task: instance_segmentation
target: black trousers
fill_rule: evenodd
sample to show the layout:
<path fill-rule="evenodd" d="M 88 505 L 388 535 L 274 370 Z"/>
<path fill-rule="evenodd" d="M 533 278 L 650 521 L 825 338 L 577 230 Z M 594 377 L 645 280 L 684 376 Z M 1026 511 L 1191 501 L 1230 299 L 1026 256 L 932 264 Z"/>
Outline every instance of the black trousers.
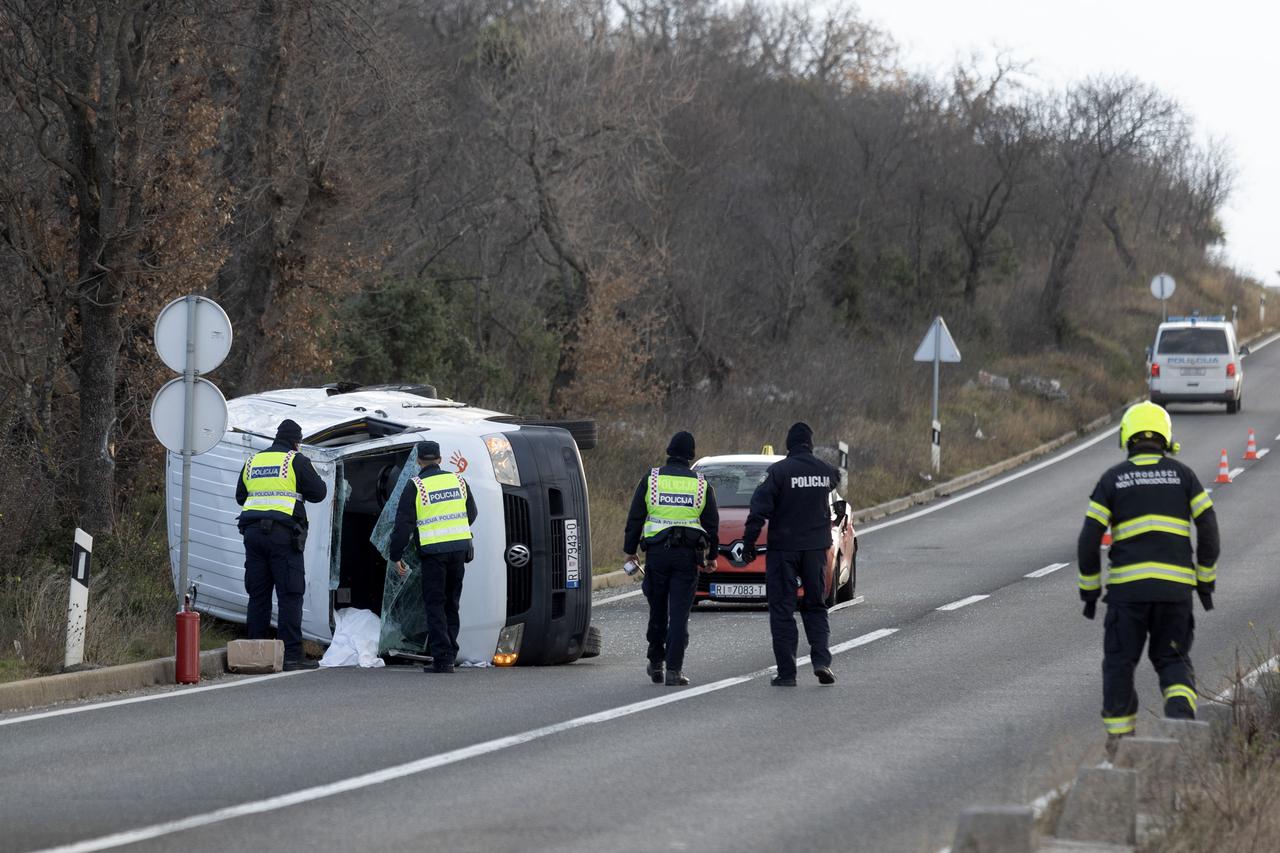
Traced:
<path fill-rule="evenodd" d="M 1108 602 L 1104 623 L 1105 629 L 1103 671 L 1103 715 L 1108 731 L 1113 734 L 1132 733 L 1139 705 L 1134 685 L 1134 673 L 1145 646 L 1149 641 L 1148 656 L 1157 673 L 1164 700 L 1164 715 L 1171 718 L 1195 719 L 1195 682 L 1193 668 L 1189 657 L 1194 637 L 1194 621 L 1191 601 L 1181 602 Z"/>
<path fill-rule="evenodd" d="M 249 639 L 269 639 L 273 590 L 277 601 L 277 635 L 284 645 L 284 657 L 286 661 L 303 659 L 301 624 L 305 586 L 304 556 L 292 547 L 292 528 L 282 523 L 271 523 L 269 532 L 258 521 L 242 530 L 245 552 L 245 588 L 249 597 L 246 622 Z"/>
<path fill-rule="evenodd" d="M 798 602 L 814 669 L 830 666 L 832 659 L 829 649 L 829 626 L 827 609 L 824 597 L 824 572 L 827 551 L 823 550 L 792 551 L 768 550 L 766 554 L 766 588 L 773 647 L 779 677 L 795 678 L 798 632 L 794 617 L 797 606 L 797 587 L 803 585 L 805 594 Z"/>
<path fill-rule="evenodd" d="M 428 627 L 428 649 L 435 665 L 452 664 L 456 658 L 458 650 L 457 639 L 460 624 L 459 613 L 460 597 L 462 593 L 466 551 L 457 551 L 445 553 L 429 553 L 419 552 L 423 573 L 422 584 L 424 604 Z"/>
<path fill-rule="evenodd" d="M 647 658 L 654 663 L 664 662 L 669 671 L 681 671 L 689 639 L 688 622 L 695 594 L 698 574 L 696 550 L 691 547 L 666 547 L 661 543 L 648 550 L 642 589 L 649 603 L 649 618 L 646 638 L 648 642 Z"/>

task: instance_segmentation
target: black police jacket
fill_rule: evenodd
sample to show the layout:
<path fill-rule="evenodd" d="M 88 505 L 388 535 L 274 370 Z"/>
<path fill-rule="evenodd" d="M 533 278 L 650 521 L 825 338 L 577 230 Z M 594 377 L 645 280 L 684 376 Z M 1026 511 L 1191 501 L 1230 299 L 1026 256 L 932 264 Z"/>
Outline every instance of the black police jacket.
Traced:
<path fill-rule="evenodd" d="M 649 477 L 647 472 L 636 487 L 630 507 L 624 533 L 624 554 L 636 554 L 642 538 L 643 528 L 648 516 L 647 494 Z M 707 535 L 701 545 L 707 554 L 714 557 L 718 549 L 718 536 L 719 516 L 714 489 L 707 483 L 706 502 L 698 520 Z M 668 457 L 666 464 L 659 468 L 660 475 L 695 477 L 696 473 L 683 461 Z M 673 531 L 665 530 L 656 535 L 645 545 L 649 548 L 666 540 Z"/>
<path fill-rule="evenodd" d="M 749 513 L 744 530 L 744 543 L 754 546 L 766 521 L 769 525 L 768 549 L 787 551 L 824 550 L 832 547 L 830 493 L 840 483 L 840 473 L 836 468 L 814 456 L 810 447 L 800 446 L 791 451 L 786 458 L 773 464 L 752 496 Z"/>
<path fill-rule="evenodd" d="M 306 528 L 308 523 L 304 502 L 320 502 L 327 496 L 327 486 L 317 473 L 309 459 L 299 452 L 290 463 L 295 474 L 298 492 L 304 500 L 296 502 L 293 517 L 294 527 Z M 281 519 L 281 515 L 273 511 L 243 510 L 238 519 L 238 525 L 241 532 L 255 521 L 266 518 Z M 239 505 L 243 505 L 248 496 L 243 474 L 237 478 L 236 491 L 236 500 Z M 291 444 L 283 441 L 276 441 L 265 451 L 286 453 L 296 450 Z"/>

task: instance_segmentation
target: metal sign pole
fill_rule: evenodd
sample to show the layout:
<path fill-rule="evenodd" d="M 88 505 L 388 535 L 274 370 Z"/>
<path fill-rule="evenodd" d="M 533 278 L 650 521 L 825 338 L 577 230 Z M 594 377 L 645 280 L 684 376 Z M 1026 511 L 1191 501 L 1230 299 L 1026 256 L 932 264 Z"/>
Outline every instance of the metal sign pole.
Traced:
<path fill-rule="evenodd" d="M 180 610 L 184 609 L 188 585 L 191 462 L 193 453 L 194 441 L 195 358 L 197 314 L 197 297 L 189 294 L 186 298 L 187 321 L 186 363 L 183 375 L 185 399 L 184 410 L 184 433 L 182 449 L 182 478 L 179 569 L 178 605 Z"/>
<path fill-rule="evenodd" d="M 932 415 L 931 430 L 931 454 L 933 471 L 936 476 L 940 471 L 940 439 L 939 396 L 940 372 L 942 337 L 940 333 L 935 335 L 934 345 L 933 370 Z"/>

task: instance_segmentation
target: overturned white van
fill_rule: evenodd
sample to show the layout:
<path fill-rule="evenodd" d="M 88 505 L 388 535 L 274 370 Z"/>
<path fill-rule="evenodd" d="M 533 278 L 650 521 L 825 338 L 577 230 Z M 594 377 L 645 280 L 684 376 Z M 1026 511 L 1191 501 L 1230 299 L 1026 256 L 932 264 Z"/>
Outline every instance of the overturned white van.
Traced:
<path fill-rule="evenodd" d="M 372 610 L 382 618 L 381 654 L 412 657 L 422 655 L 425 626 L 416 553 L 405 552 L 414 571 L 402 580 L 386 559 L 386 546 L 400 489 L 418 471 L 412 460 L 418 440 L 438 441 L 446 469 L 464 475 L 476 499 L 475 558 L 467 567 L 460 607 L 459 661 L 481 663 L 556 664 L 599 653 L 599 634 L 591 625 L 591 574 L 587 486 L 578 449 L 595 441 L 591 422 L 566 423 L 574 432 L 548 422 L 530 422 L 436 397 L 430 386 L 324 387 L 265 392 L 230 400 L 227 432 L 218 446 L 192 460 L 189 573 L 196 609 L 226 620 L 245 622 L 244 552 L 237 526 L 236 481 L 246 460 L 269 445 L 280 421 L 289 418 L 302 425 L 303 450 L 329 488 L 325 501 L 307 505 L 310 528 L 304 554 L 307 577 L 302 629 L 305 637 L 325 643 L 332 637 L 335 610 L 349 607 Z M 177 585 L 182 481 L 181 457 L 171 453 L 167 462 L 166 495 L 171 561 Z"/>

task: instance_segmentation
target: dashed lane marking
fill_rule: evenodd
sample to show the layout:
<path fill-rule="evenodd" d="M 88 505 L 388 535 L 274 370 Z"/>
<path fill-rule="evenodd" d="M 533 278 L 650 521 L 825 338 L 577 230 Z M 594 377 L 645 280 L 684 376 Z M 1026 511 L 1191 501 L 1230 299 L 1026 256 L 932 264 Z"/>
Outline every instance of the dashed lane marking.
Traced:
<path fill-rule="evenodd" d="M 1266 456 L 1270 451 L 1270 447 L 1266 448 L 1263 448 L 1257 451 L 1257 457 L 1260 459 Z"/>
<path fill-rule="evenodd" d="M 1233 481 L 1244 471 L 1243 467 L 1239 467 L 1230 470 L 1229 474 L 1229 478 Z"/>
<path fill-rule="evenodd" d="M 973 595 L 936 608 L 939 611 L 953 611 L 989 598 L 989 595 Z"/>
<path fill-rule="evenodd" d="M 41 853 L 87 853 L 133 844 L 246 816 L 271 812 L 408 777 L 497 752 L 561 733 L 626 717 L 737 686 L 772 673 L 774 667 L 698 686 L 666 693 L 659 697 L 613 708 L 402 764 L 277 796 L 227 807 L 177 820 L 161 823 L 47 849 Z M 830 648 L 833 655 L 894 635 L 898 628 L 876 630 Z"/>
<path fill-rule="evenodd" d="M 1038 578 L 1046 576 L 1068 566 L 1070 563 L 1054 563 L 1024 575 L 1025 578 Z"/>

